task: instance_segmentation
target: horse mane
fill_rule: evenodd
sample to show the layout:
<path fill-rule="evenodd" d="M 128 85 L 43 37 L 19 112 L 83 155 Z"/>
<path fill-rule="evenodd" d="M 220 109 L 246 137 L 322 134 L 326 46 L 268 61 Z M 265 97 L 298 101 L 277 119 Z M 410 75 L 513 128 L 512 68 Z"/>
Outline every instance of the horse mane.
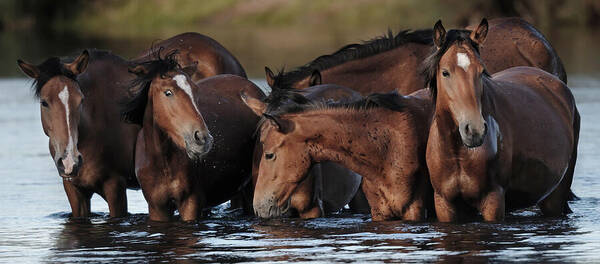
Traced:
<path fill-rule="evenodd" d="M 129 97 L 121 104 L 123 105 L 121 113 L 122 120 L 129 123 L 142 124 L 146 106 L 147 104 L 149 89 L 152 81 L 157 75 L 164 79 L 167 73 L 181 68 L 175 57 L 179 50 L 174 50 L 168 53 L 164 57 L 160 56 L 163 49 L 162 47 L 156 50 L 152 49 L 151 55 L 152 59 L 145 61 L 134 63 L 130 70 L 141 65 L 146 70 L 142 73 L 136 73 L 137 77 L 130 82 L 129 89 Z"/>
<path fill-rule="evenodd" d="M 366 41 L 361 44 L 356 43 L 347 45 L 332 54 L 324 55 L 318 57 L 312 61 L 289 72 L 285 72 L 281 71 L 274 79 L 274 84 L 283 88 L 290 87 L 296 82 L 312 74 L 315 70 L 320 71 L 354 60 L 368 57 L 391 50 L 408 43 L 416 43 L 430 45 L 433 43 L 432 35 L 433 34 L 431 29 L 413 31 L 409 30 L 403 30 L 394 36 L 391 30 L 385 35 Z"/>
<path fill-rule="evenodd" d="M 474 49 L 477 55 L 479 55 L 479 45 L 470 38 L 471 30 L 462 30 L 454 29 L 448 31 L 444 41 L 439 49 L 433 46 L 431 55 L 426 58 L 422 63 L 421 68 L 425 81 L 426 87 L 429 87 L 434 105 L 437 97 L 437 84 L 436 75 L 438 66 L 442 57 L 454 43 L 462 44 L 467 43 Z M 484 75 L 489 75 L 485 70 Z"/>
<path fill-rule="evenodd" d="M 32 89 L 36 98 L 40 97 L 41 90 L 46 83 L 51 79 L 56 76 L 60 76 L 61 75 L 73 80 L 73 81 L 77 82 L 76 77 L 72 72 L 65 67 L 63 63 L 72 62 L 74 58 L 66 58 L 62 61 L 58 56 L 49 58 L 39 65 L 37 65 L 39 72 L 39 77 L 35 79 L 32 84 Z"/>

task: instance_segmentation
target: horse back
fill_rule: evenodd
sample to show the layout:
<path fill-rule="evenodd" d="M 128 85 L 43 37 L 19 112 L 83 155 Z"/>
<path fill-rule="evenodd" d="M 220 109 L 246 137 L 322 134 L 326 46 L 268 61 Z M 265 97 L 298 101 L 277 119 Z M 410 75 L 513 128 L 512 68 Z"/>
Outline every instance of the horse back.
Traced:
<path fill-rule="evenodd" d="M 522 66 L 526 66 L 537 67 L 555 75 L 566 84 L 567 80 L 567 76 L 560 58 L 547 39 L 533 26 L 521 18 L 499 18 L 490 20 L 489 32 L 484 43 L 481 48 L 481 56 L 489 72 L 495 73 L 511 67 Z M 466 28 L 472 30 L 474 26 L 470 26 Z"/>

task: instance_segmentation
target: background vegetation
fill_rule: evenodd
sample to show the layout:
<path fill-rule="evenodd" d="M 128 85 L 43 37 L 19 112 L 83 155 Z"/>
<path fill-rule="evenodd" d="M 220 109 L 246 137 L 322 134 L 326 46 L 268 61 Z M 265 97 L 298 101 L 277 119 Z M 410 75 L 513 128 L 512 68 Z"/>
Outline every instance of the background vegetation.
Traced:
<path fill-rule="evenodd" d="M 571 48 L 589 49 L 591 40 L 596 40 L 600 21 L 600 0 L 493 0 L 445 0 L 441 1 L 423 0 L 342 0 L 338 1 L 324 0 L 202 0 L 20 0 L 2 0 L 0 4 L 0 46 L 6 53 L 0 60 L 0 75 L 17 75 L 13 60 L 19 56 L 35 62 L 52 55 L 66 55 L 86 46 L 109 49 L 125 57 L 132 57 L 158 39 L 165 39 L 181 32 L 194 31 L 211 36 L 233 52 L 252 76 L 262 76 L 262 65 L 277 67 L 285 65 L 296 66 L 302 64 L 319 55 L 333 51 L 347 43 L 368 39 L 382 34 L 389 28 L 395 31 L 411 28 L 429 28 L 438 19 L 442 19 L 447 27 L 457 27 L 478 22 L 482 17 L 521 16 L 534 24 L 551 39 L 561 55 L 570 53 Z M 577 72 L 597 65 L 587 66 L 570 60 L 589 56 L 581 55 L 567 60 Z M 581 44 L 561 43 L 574 38 L 586 43 Z"/>

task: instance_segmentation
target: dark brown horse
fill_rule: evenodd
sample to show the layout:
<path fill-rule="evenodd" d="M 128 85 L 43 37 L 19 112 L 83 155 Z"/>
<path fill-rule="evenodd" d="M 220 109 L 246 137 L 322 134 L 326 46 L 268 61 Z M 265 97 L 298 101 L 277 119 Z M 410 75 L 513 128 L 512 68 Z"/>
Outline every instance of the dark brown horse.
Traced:
<path fill-rule="evenodd" d="M 380 96 L 375 94 L 364 100 L 349 104 L 326 104 L 309 101 L 305 104 L 284 105 L 276 115 L 266 113 L 260 128 L 260 140 L 263 148 L 254 198 L 254 209 L 260 217 L 270 217 L 284 214 L 294 206 L 294 195 L 302 185 L 312 165 L 317 162 L 332 161 L 352 170 L 363 176 L 362 188 L 369 202 L 373 221 L 397 218 L 408 220 L 420 220 L 424 219 L 431 200 L 431 188 L 425 162 L 425 150 L 429 124 L 430 110 L 427 106 L 430 102 L 427 90 L 413 96 L 403 97 L 396 94 Z M 269 108 L 260 99 L 247 96 L 244 102 L 258 114 Z"/>
<path fill-rule="evenodd" d="M 365 95 L 375 92 L 387 92 L 395 90 L 403 94 L 407 94 L 425 87 L 425 79 L 419 69 L 422 62 L 430 53 L 433 46 L 431 30 L 418 30 L 416 31 L 403 31 L 394 36 L 390 33 L 386 36 L 374 39 L 362 44 L 351 44 L 344 47 L 332 54 L 321 56 L 303 66 L 279 76 L 275 81 L 280 87 L 290 87 L 301 89 L 310 86 L 310 77 L 315 70 L 320 71 L 323 83 L 332 83 L 351 88 Z M 482 58 L 491 74 L 514 66 L 530 66 L 540 68 L 557 76 L 566 83 L 567 77 L 561 61 L 557 54 L 549 43 L 540 32 L 527 22 L 519 18 L 503 18 L 490 20 L 489 38 L 495 40 L 481 48 Z"/>
<path fill-rule="evenodd" d="M 354 199 L 357 192 L 362 193 L 359 189 L 362 177 L 354 172 L 343 167 L 333 162 L 325 161 L 313 165 L 310 169 L 307 176 L 299 185 L 291 196 L 291 207 L 301 218 L 312 218 L 338 211 Z M 292 107 L 298 107 L 310 101 L 321 101 L 343 103 L 348 103 L 362 99 L 361 95 L 351 89 L 335 85 L 317 85 L 301 90 L 282 89 L 272 84 L 273 73 L 269 68 L 265 68 L 268 83 L 272 90 L 266 100 L 265 109 L 258 109 L 256 113 L 259 117 L 265 113 L 275 115 L 283 109 L 288 109 Z M 352 209 L 362 212 L 371 211 L 363 195 L 359 194 L 354 201 Z M 259 142 L 255 153 L 254 178 L 254 184 L 256 184 L 260 159 L 262 155 L 262 146 Z M 320 76 L 318 72 L 314 72 L 312 79 L 312 84 L 318 84 Z M 280 217 L 274 214 L 267 215 L 257 212 L 262 217 Z"/>
<path fill-rule="evenodd" d="M 194 85 L 188 75 L 181 70 L 174 57 L 174 52 L 167 56 L 139 64 L 130 70 L 138 75 L 137 81 L 141 88 L 135 91 L 123 114 L 126 120 L 143 126 L 137 138 L 135 157 L 136 175 L 148 204 L 150 219 L 156 221 L 170 221 L 175 209 L 179 211 L 182 220 L 186 221 L 199 219 L 203 208 L 219 204 L 229 199 L 240 190 L 244 183 L 250 179 L 254 144 L 253 135 L 258 119 L 241 101 L 239 94 L 242 90 L 259 98 L 264 96 L 259 88 L 243 77 L 231 75 L 220 75 L 205 79 Z"/>
<path fill-rule="evenodd" d="M 152 48 L 143 52 L 133 61 L 138 62 L 152 60 L 155 50 L 162 49 L 167 53 L 176 50 L 180 51 L 175 58 L 182 67 L 182 68 L 191 67 L 195 69 L 190 76 L 193 82 L 197 82 L 204 78 L 220 74 L 231 74 L 246 77 L 246 73 L 238 61 L 228 50 L 215 40 L 207 36 L 197 33 L 190 32 L 180 34 L 154 44 Z"/>
<path fill-rule="evenodd" d="M 434 40 L 437 50 L 426 60 L 425 67 L 435 106 L 427 147 L 427 162 L 435 195 L 435 206 L 438 219 L 443 222 L 455 221 L 474 211 L 480 212 L 486 221 L 502 221 L 506 210 L 525 207 L 538 204 L 544 215 L 555 216 L 570 212 L 567 202 L 572 196 L 570 189 L 576 160 L 579 129 L 579 115 L 572 95 L 568 87 L 554 75 L 533 67 L 514 67 L 489 76 L 478 50 L 487 38 L 488 26 L 485 18 L 474 31 L 458 30 L 445 31 L 440 21 L 434 26 Z M 487 47 L 494 44 L 486 42 Z"/>
<path fill-rule="evenodd" d="M 49 148 L 59 174 L 63 179 L 63 183 L 74 217 L 84 217 L 90 215 L 90 198 L 95 193 L 100 194 L 108 203 L 111 216 L 116 217 L 127 215 L 126 187 L 137 187 L 133 167 L 133 155 L 135 138 L 139 127 L 121 123 L 119 117 L 119 101 L 126 97 L 129 82 L 135 77 L 126 70 L 131 64 L 110 52 L 93 50 L 84 52 L 74 60 L 68 59 L 51 58 L 37 66 L 19 60 L 18 64 L 25 74 L 34 79 L 35 95 L 40 99 L 42 124 L 45 133 L 49 138 Z"/>

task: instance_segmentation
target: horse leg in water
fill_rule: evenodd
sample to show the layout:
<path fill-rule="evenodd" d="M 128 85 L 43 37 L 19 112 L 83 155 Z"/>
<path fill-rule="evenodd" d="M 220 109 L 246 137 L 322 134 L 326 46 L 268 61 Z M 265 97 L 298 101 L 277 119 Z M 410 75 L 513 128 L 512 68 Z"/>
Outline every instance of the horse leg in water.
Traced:
<path fill-rule="evenodd" d="M 580 126 L 580 116 L 578 110 L 575 111 L 574 126 L 574 146 L 570 161 L 570 164 L 561 181 L 554 191 L 550 195 L 540 202 L 539 206 L 542 212 L 546 216 L 557 216 L 567 214 L 572 212 L 567 202 L 578 198 L 572 193 L 571 188 L 572 181 L 577 158 L 578 145 Z"/>
<path fill-rule="evenodd" d="M 83 190 L 75 186 L 70 182 L 63 180 L 63 185 L 69 201 L 72 211 L 72 217 L 86 217 L 90 215 L 90 200 L 93 193 L 88 191 Z"/>
<path fill-rule="evenodd" d="M 503 221 L 505 214 L 505 193 L 502 187 L 498 186 L 496 189 L 490 192 L 481 200 L 481 204 L 479 209 L 481 213 L 484 220 L 487 221 Z"/>
<path fill-rule="evenodd" d="M 370 206 L 362 189 L 362 182 L 361 184 L 355 195 L 350 202 L 349 205 L 351 212 L 363 214 L 369 214 L 371 211 Z"/>
<path fill-rule="evenodd" d="M 251 182 L 248 182 L 241 190 L 241 191 L 230 200 L 230 208 L 232 209 L 236 209 L 240 208 L 243 209 L 245 215 L 253 215 L 254 213 L 252 204 L 254 192 L 254 187 Z"/>
<path fill-rule="evenodd" d="M 191 221 L 197 219 L 201 216 L 202 209 L 206 203 L 206 200 L 203 195 L 199 195 L 195 193 L 193 193 L 179 201 L 178 208 L 180 217 L 182 221 Z"/>
<path fill-rule="evenodd" d="M 112 174 L 103 184 L 103 197 L 107 202 L 109 207 L 110 217 L 122 217 L 127 215 L 127 202 L 126 187 L 125 178 L 115 174 Z"/>

